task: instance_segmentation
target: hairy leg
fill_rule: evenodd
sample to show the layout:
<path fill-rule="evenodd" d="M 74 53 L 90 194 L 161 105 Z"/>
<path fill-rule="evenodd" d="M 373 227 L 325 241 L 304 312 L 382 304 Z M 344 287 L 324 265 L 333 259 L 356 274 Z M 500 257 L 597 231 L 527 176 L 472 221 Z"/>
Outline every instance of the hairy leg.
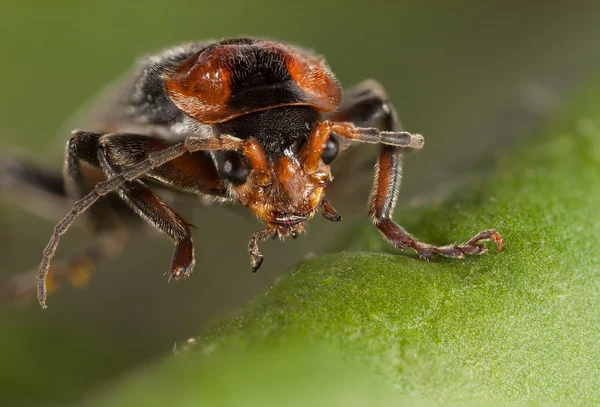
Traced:
<path fill-rule="evenodd" d="M 402 164 L 402 152 L 407 149 L 418 150 L 423 146 L 422 139 L 420 143 L 413 143 L 407 142 L 405 146 L 397 145 L 382 145 L 376 168 L 376 174 L 372 190 L 369 208 L 369 214 L 375 225 L 383 235 L 386 240 L 396 247 L 403 250 L 413 248 L 420 256 L 430 259 L 436 254 L 448 257 L 460 258 L 467 254 L 483 254 L 486 250 L 486 246 L 481 242 L 491 240 L 497 243 L 497 249 L 501 251 L 503 244 L 502 238 L 495 230 L 487 230 L 479 233 L 464 244 L 453 244 L 442 246 L 436 246 L 421 242 L 392 220 L 393 211 L 401 184 Z M 399 132 L 401 127 L 395 108 L 388 100 L 383 88 L 376 82 L 370 80 L 362 83 L 348 92 L 348 98 L 343 101 L 342 108 L 333 120 L 343 120 L 352 122 L 359 126 L 373 125 L 378 123 L 383 132 Z"/>
<path fill-rule="evenodd" d="M 242 151 L 245 145 L 243 140 L 225 136 L 220 138 L 201 138 L 189 136 L 182 142 L 168 147 L 162 150 L 150 152 L 147 157 L 134 164 L 123 167 L 122 171 L 95 185 L 89 193 L 74 203 L 69 213 L 55 226 L 54 231 L 44 251 L 37 275 L 38 287 L 38 299 L 42 307 L 46 308 L 46 280 L 51 262 L 54 256 L 61 238 L 70 228 L 78 217 L 86 212 L 102 198 L 109 194 L 119 191 L 127 182 L 134 181 L 170 162 L 183 156 L 188 153 L 203 151 L 231 150 Z M 74 134 L 86 134 L 92 137 L 94 133 L 76 132 Z"/>
<path fill-rule="evenodd" d="M 130 206 L 139 215 L 155 228 L 173 240 L 175 244 L 175 250 L 169 276 L 177 280 L 188 277 L 191 273 L 195 264 L 194 247 L 189 223 L 180 216 L 147 187 L 144 182 L 137 180 L 125 182 L 119 190 L 119 194 Z M 148 137 L 132 139 L 132 136 L 116 134 L 102 137 L 98 154 L 101 166 L 108 177 L 115 177 L 123 168 L 117 163 L 124 162 L 134 165 L 136 161 L 144 160 L 151 150 L 150 144 L 156 144 L 162 142 Z M 194 179 L 193 173 L 188 166 L 188 174 L 175 171 L 175 163 L 171 162 L 171 168 L 162 169 L 169 172 L 173 182 L 177 181 L 181 184 L 187 174 L 189 179 Z M 136 149 L 131 148 L 131 142 L 136 142 Z M 195 170 L 205 173 L 201 167 Z"/>
<path fill-rule="evenodd" d="M 13 186 L 11 197 L 35 213 L 52 217 L 57 217 L 58 210 L 67 211 L 71 206 L 73 201 L 81 197 L 99 180 L 104 179 L 102 171 L 97 167 L 98 163 L 93 157 L 93 147 L 97 137 L 88 134 L 74 133 L 67 145 L 63 176 L 46 172 L 37 167 L 7 156 L 2 159 L 4 186 L 8 185 L 7 178 Z M 88 214 L 86 225 L 95 238 L 91 246 L 74 254 L 68 258 L 56 261 L 48 271 L 48 287 L 53 292 L 63 281 L 70 281 L 73 286 L 80 287 L 86 285 L 98 264 L 109 261 L 119 255 L 128 236 L 123 220 L 130 217 L 130 210 L 115 197 L 107 197 Z M 17 274 L 4 283 L 0 298 L 0 302 L 24 301 L 32 297 L 37 289 L 35 270 Z M 49 216 L 48 207 L 53 209 L 52 216 Z M 23 202 L 22 198 L 29 198 L 29 202 Z M 82 162 L 86 166 L 82 170 Z"/>

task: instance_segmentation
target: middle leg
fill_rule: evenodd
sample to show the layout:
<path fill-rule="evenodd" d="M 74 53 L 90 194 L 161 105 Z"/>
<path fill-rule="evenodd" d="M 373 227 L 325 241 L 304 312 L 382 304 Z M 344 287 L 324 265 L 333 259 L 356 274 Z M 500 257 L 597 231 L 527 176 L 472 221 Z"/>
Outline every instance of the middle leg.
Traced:
<path fill-rule="evenodd" d="M 132 180 L 125 183 L 118 191 L 119 195 L 134 211 L 155 228 L 173 240 L 175 247 L 171 267 L 169 273 L 170 278 L 177 280 L 184 279 L 190 276 L 195 264 L 194 246 L 190 229 L 191 225 L 171 208 L 160 198 L 141 180 Z M 108 177 L 114 177 L 124 169 L 117 162 L 127 162 L 133 163 L 147 158 L 147 152 L 151 151 L 150 144 L 162 143 L 161 141 L 147 137 L 139 137 L 128 135 L 110 134 L 102 137 L 99 142 L 98 157 L 101 166 Z M 138 143 L 137 148 L 130 150 L 131 143 Z M 134 151 L 135 155 L 130 151 Z"/>

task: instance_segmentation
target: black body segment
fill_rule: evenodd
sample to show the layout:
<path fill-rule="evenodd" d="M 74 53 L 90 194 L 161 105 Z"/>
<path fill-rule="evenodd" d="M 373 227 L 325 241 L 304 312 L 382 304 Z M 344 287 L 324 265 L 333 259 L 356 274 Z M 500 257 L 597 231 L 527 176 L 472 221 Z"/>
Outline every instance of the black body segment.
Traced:
<path fill-rule="evenodd" d="M 157 125 L 167 125 L 182 119 L 183 114 L 167 96 L 164 86 L 163 74 L 182 63 L 205 46 L 204 44 L 189 44 L 166 50 L 158 57 L 147 57 L 140 60 L 139 66 L 128 90 L 123 93 L 122 103 L 126 113 L 133 121 Z"/>
<path fill-rule="evenodd" d="M 228 104 L 232 110 L 243 109 L 259 109 L 286 104 L 303 102 L 304 98 L 303 92 L 292 79 L 286 65 L 284 54 L 278 50 L 254 46 L 255 41 L 249 40 L 241 40 L 236 44 L 244 44 L 249 46 L 241 48 L 225 65 L 231 74 L 230 78 L 231 96 Z"/>
<path fill-rule="evenodd" d="M 308 106 L 283 106 L 244 115 L 217 125 L 219 133 L 231 135 L 242 139 L 255 138 L 260 144 L 270 160 L 274 161 L 283 156 L 286 151 L 294 154 L 298 152 L 301 144 L 308 139 L 314 127 L 320 118 L 320 114 L 315 108 Z"/>

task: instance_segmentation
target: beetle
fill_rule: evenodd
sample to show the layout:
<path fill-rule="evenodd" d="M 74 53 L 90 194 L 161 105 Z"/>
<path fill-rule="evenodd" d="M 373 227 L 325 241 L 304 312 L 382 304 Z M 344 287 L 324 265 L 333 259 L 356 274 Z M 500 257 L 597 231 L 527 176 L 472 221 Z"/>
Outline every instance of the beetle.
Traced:
<path fill-rule="evenodd" d="M 164 201 L 151 187 L 156 186 L 217 201 L 236 202 L 248 208 L 267 227 L 253 234 L 248 247 L 252 272 L 256 272 L 264 261 L 257 243 L 271 237 L 295 237 L 304 231 L 305 223 L 318 211 L 331 221 L 340 221 L 341 217 L 324 196 L 332 177 L 330 166 L 342 148 L 352 142 L 380 144 L 368 214 L 385 239 L 399 250 L 414 249 L 419 256 L 430 260 L 435 255 L 457 258 L 486 252 L 484 241 L 495 241 L 500 252 L 504 239 L 494 230 L 482 231 L 463 244 L 436 246 L 420 242 L 391 219 L 401 181 L 401 155 L 406 150 L 420 150 L 425 142 L 423 136 L 401 130 L 397 113 L 381 85 L 372 80 L 365 81 L 343 93 L 339 83 L 322 57 L 310 51 L 276 41 L 247 38 L 234 38 L 220 41 L 187 43 L 140 59 L 129 77 L 121 82 L 116 93 L 106 102 L 94 128 L 73 131 L 66 147 L 62 181 L 20 161 L 4 158 L 0 163 L 4 185 L 9 183 L 74 202 L 71 210 L 56 226 L 43 255 L 37 274 L 38 301 L 46 308 L 47 288 L 68 277 L 74 282 L 86 280 L 96 264 L 115 256 L 123 242 L 123 219 L 130 210 L 174 241 L 175 248 L 169 275 L 177 281 L 191 276 L 195 261 L 191 225 Z M 90 249 L 72 259 L 50 265 L 60 240 L 77 218 L 86 212 L 96 238 Z M 23 292 L 28 285 L 21 280 L 15 286 Z"/>

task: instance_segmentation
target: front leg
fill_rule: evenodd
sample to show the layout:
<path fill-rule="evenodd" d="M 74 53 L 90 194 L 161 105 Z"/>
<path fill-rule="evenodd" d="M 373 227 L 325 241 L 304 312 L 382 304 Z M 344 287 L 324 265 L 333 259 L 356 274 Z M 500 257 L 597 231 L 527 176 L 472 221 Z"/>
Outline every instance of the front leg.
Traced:
<path fill-rule="evenodd" d="M 207 139 L 188 136 L 184 141 L 157 151 L 151 151 L 144 155 L 144 158 L 129 165 L 124 166 L 121 172 L 115 174 L 107 179 L 96 184 L 89 193 L 74 203 L 71 210 L 67 214 L 55 227 L 49 241 L 44 250 L 37 274 L 38 288 L 38 299 L 42 307 L 46 309 L 46 281 L 52 260 L 62 237 L 71 227 L 79 216 L 85 213 L 102 198 L 113 192 L 117 192 L 128 182 L 136 180 L 152 171 L 189 153 L 204 151 L 234 150 L 240 151 L 245 143 L 241 140 L 230 137 L 212 138 Z"/>
<path fill-rule="evenodd" d="M 435 246 L 420 242 L 392 220 L 392 215 L 401 183 L 402 159 L 402 152 L 406 149 L 419 150 L 423 144 L 416 144 L 403 147 L 386 145 L 382 146 L 376 169 L 376 173 L 369 206 L 369 214 L 375 225 L 389 243 L 402 250 L 412 248 L 422 257 L 430 259 L 436 254 L 448 257 L 460 258 L 467 254 L 483 254 L 486 250 L 486 246 L 482 242 L 488 240 L 496 241 L 498 252 L 503 248 L 503 238 L 495 230 L 488 230 L 481 232 L 464 244 L 452 244 L 444 246 Z M 340 112 L 335 115 L 334 120 L 347 120 L 359 126 L 378 125 L 382 130 L 398 132 L 401 127 L 395 108 L 388 100 L 383 87 L 373 80 L 367 80 L 348 91 Z"/>
<path fill-rule="evenodd" d="M 377 170 L 370 204 L 369 213 L 375 225 L 389 243 L 402 250 L 413 248 L 419 256 L 431 260 L 435 254 L 453 258 L 461 258 L 468 254 L 484 254 L 488 248 L 481 242 L 491 240 L 497 243 L 497 251 L 501 250 L 504 244 L 501 235 L 493 230 L 482 231 L 464 244 L 451 244 L 443 246 L 435 246 L 419 241 L 391 219 L 400 181 L 401 158 L 397 147 L 384 146 L 378 160 Z"/>
<path fill-rule="evenodd" d="M 190 229 L 190 224 L 172 209 L 143 182 L 138 179 L 126 182 L 118 191 L 119 196 L 137 213 L 152 226 L 173 240 L 175 248 L 169 273 L 170 278 L 177 280 L 184 279 L 190 276 L 195 264 L 194 246 Z M 110 134 L 102 136 L 99 141 L 98 156 L 99 164 L 109 178 L 119 174 L 127 164 L 132 165 L 147 158 L 149 154 L 153 149 L 157 151 L 169 147 L 162 140 L 153 138 L 134 135 Z M 185 155 L 154 171 L 159 175 L 168 176 L 169 181 L 168 185 L 175 185 L 183 190 L 192 188 L 194 183 L 200 183 L 199 179 L 203 172 L 201 160 L 190 162 L 186 173 L 177 167 L 177 162 L 190 157 Z M 190 185 L 185 185 L 186 180 Z"/>

